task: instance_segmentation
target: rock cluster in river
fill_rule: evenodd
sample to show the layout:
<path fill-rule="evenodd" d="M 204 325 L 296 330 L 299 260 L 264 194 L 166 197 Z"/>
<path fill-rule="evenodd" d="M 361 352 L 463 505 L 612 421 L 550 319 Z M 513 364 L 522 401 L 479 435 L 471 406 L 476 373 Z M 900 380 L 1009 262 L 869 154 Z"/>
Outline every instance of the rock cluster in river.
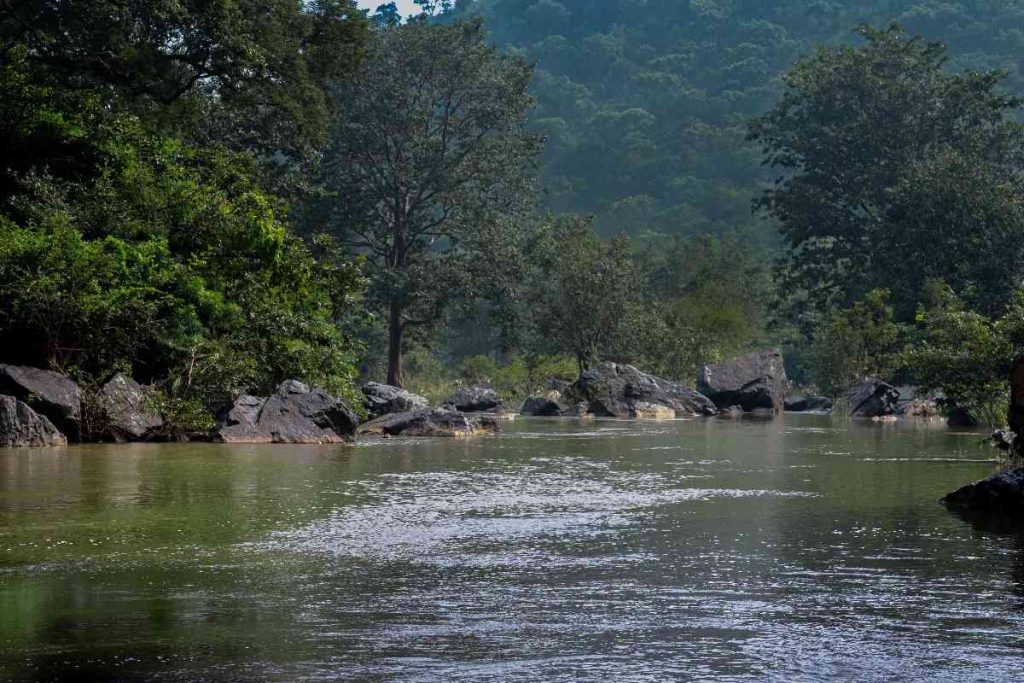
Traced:
<path fill-rule="evenodd" d="M 866 377 L 862 381 L 848 389 L 845 394 L 849 416 L 873 418 L 894 415 L 900 398 L 900 392 L 893 386 L 877 378 Z"/>
<path fill-rule="evenodd" d="M 488 385 L 475 385 L 460 388 L 443 402 L 443 407 L 451 410 L 469 413 L 485 412 L 492 413 L 502 412 L 504 408 L 501 398 L 497 391 Z"/>
<path fill-rule="evenodd" d="M 149 441 L 161 438 L 164 422 L 155 404 L 156 400 L 151 389 L 122 374 L 118 373 L 100 389 L 96 402 L 102 412 L 102 422 L 98 439 L 118 442 Z"/>
<path fill-rule="evenodd" d="M 35 412 L 48 418 L 59 431 L 71 441 L 78 441 L 81 437 L 81 391 L 76 383 L 57 372 L 24 366 L 1 364 L 0 369 L 0 395 L 8 395 L 25 403 Z"/>
<path fill-rule="evenodd" d="M 421 409 L 429 407 L 429 402 L 426 398 L 394 386 L 375 382 L 368 382 L 360 388 L 366 399 L 365 403 L 367 412 L 371 418 L 393 413 L 398 413 Z"/>
<path fill-rule="evenodd" d="M 423 408 L 406 412 L 387 414 L 365 423 L 358 428 L 358 434 L 388 436 L 430 437 L 468 437 L 498 431 L 499 427 L 498 420 L 493 416 L 482 414 L 470 414 L 444 408 Z"/>
<path fill-rule="evenodd" d="M 783 411 L 787 379 L 782 354 L 776 350 L 763 350 L 750 353 L 718 363 L 703 366 L 697 380 L 697 390 L 712 400 L 721 411 L 736 406 L 745 412 L 768 410 L 778 414 Z"/>
<path fill-rule="evenodd" d="M 573 400 L 568 402 L 568 409 L 578 411 L 581 403 L 585 403 L 587 412 L 597 416 L 627 418 L 682 416 L 713 415 L 717 413 L 716 405 L 705 396 L 680 384 L 645 373 L 630 365 L 606 362 L 584 371 L 567 392 Z"/>
<path fill-rule="evenodd" d="M 24 402 L 8 395 L 0 395 L 0 447 L 22 447 L 63 446 L 67 445 L 67 439 L 45 415 L 40 415 Z"/>
<path fill-rule="evenodd" d="M 307 444 L 345 443 L 354 441 L 358 419 L 355 413 L 339 399 L 318 388 L 313 388 L 295 380 L 287 380 L 278 387 L 274 394 L 266 398 L 244 395 L 237 398 L 215 433 L 215 439 L 228 443 L 274 443 Z"/>

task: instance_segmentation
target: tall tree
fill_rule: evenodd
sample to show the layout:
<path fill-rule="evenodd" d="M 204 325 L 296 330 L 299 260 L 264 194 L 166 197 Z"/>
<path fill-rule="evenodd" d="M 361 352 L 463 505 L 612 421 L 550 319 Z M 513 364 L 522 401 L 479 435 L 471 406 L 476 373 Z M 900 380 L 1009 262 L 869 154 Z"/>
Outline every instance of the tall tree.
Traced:
<path fill-rule="evenodd" d="M 382 25 L 363 67 L 351 82 L 338 87 L 337 97 L 347 105 L 325 165 L 325 184 L 330 192 L 327 220 L 332 230 L 367 256 L 373 281 L 371 293 L 388 321 L 388 382 L 401 387 L 403 345 L 408 329 L 430 323 L 440 316 L 452 294 L 470 284 L 476 262 L 503 242 L 519 214 L 533 202 L 533 161 L 541 146 L 540 138 L 523 127 L 533 100 L 525 93 L 533 70 L 522 58 L 503 53 L 488 44 L 480 21 L 440 25 L 422 19 L 398 26 Z"/>
<path fill-rule="evenodd" d="M 779 178 L 760 198 L 759 208 L 778 222 L 788 248 L 785 271 L 788 289 L 806 292 L 819 309 L 834 304 L 847 306 L 875 288 L 889 289 L 898 319 L 911 318 L 926 279 L 938 276 L 969 297 L 970 304 L 992 311 L 1006 304 L 1024 272 L 1024 128 L 1014 117 L 1022 101 L 998 89 L 1004 73 L 948 73 L 946 47 L 907 35 L 896 25 L 883 30 L 863 26 L 859 31 L 865 42 L 859 47 L 823 48 L 799 62 L 786 76 L 787 91 L 775 108 L 751 124 L 750 138 L 763 146 L 765 163 L 779 170 Z"/>
<path fill-rule="evenodd" d="M 637 322 L 642 313 L 642 296 L 643 280 L 632 255 L 628 239 L 622 233 L 604 242 L 591 228 L 591 219 L 568 215 L 555 219 L 543 229 L 530 257 L 538 266 L 528 296 L 533 313 L 533 324 L 548 353 L 568 354 L 575 358 L 580 373 L 599 360 L 632 361 L 640 349 L 639 332 L 645 327 Z"/>

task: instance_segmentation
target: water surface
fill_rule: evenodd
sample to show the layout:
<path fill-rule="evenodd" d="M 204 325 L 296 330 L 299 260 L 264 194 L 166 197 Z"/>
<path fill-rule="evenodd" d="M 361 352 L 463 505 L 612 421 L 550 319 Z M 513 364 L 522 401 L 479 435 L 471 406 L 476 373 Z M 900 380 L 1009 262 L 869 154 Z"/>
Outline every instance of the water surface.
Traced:
<path fill-rule="evenodd" d="M 976 530 L 935 503 L 948 490 L 993 471 L 992 455 L 976 434 L 910 425 L 853 424 L 824 417 L 790 415 L 774 422 L 705 420 L 650 422 L 520 419 L 502 435 L 469 441 L 389 439 L 348 447 L 318 447 L 167 444 L 0 451 L 0 680 L 29 681 L 536 681 L 777 680 L 782 681 L 1009 680 L 1018 678 L 1024 654 L 1024 542 L 1021 535 Z"/>

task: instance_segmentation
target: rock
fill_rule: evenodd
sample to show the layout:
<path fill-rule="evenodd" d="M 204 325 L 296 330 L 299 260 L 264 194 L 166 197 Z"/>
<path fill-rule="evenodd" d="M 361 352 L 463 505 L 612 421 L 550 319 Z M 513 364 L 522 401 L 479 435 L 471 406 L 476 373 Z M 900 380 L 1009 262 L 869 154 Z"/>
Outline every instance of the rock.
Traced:
<path fill-rule="evenodd" d="M 633 405 L 633 416 L 638 419 L 658 420 L 673 419 L 677 416 L 674 409 L 664 405 L 640 401 Z"/>
<path fill-rule="evenodd" d="M 1024 515 L 1024 467 L 1002 472 L 993 476 L 965 486 L 945 496 L 941 501 L 948 507 L 968 511 L 972 513 L 990 515 Z"/>
<path fill-rule="evenodd" d="M 560 415 L 564 417 L 577 417 L 584 418 L 593 416 L 588 401 L 580 401 L 561 411 Z"/>
<path fill-rule="evenodd" d="M 737 405 L 747 412 L 759 409 L 769 409 L 777 413 L 783 411 L 786 377 L 782 354 L 776 350 L 766 350 L 749 353 L 717 364 L 703 366 L 697 381 L 697 390 L 709 398 L 721 409 Z"/>
<path fill-rule="evenodd" d="M 105 423 L 102 434 L 103 438 L 119 442 L 142 441 L 154 438 L 163 426 L 163 420 L 150 402 L 150 395 L 147 389 L 133 380 L 119 373 L 101 388 L 98 399 L 105 417 Z"/>
<path fill-rule="evenodd" d="M 935 399 L 924 397 L 899 402 L 895 409 L 896 413 L 901 416 L 919 418 L 932 418 L 938 415 L 939 409 L 938 403 Z"/>
<path fill-rule="evenodd" d="M 405 412 L 429 407 L 429 401 L 423 397 L 394 386 L 374 382 L 370 382 L 360 387 L 366 398 L 366 404 L 369 414 L 373 417 L 378 417 L 385 414 Z"/>
<path fill-rule="evenodd" d="M 725 420 L 737 420 L 742 418 L 744 410 L 739 406 L 730 406 L 719 411 L 717 418 Z"/>
<path fill-rule="evenodd" d="M 833 407 L 832 400 L 823 396 L 810 395 L 806 396 L 800 396 L 786 397 L 784 401 L 784 408 L 786 412 L 803 412 L 826 413 L 831 411 Z"/>
<path fill-rule="evenodd" d="M 677 416 L 694 415 L 715 415 L 718 409 L 707 397 L 682 385 L 647 374 L 630 365 L 606 362 L 584 372 L 572 386 L 570 393 L 588 404 L 587 409 L 595 415 L 609 417 L 632 418 L 637 416 L 636 407 L 642 404 L 656 404 L 673 410 Z"/>
<path fill-rule="evenodd" d="M 268 443 L 319 444 L 353 442 L 359 418 L 342 401 L 317 388 L 313 388 L 294 380 L 287 380 L 281 384 L 273 395 L 266 399 L 245 395 L 237 399 L 215 435 L 218 440 L 229 443 Z"/>
<path fill-rule="evenodd" d="M 68 440 L 45 415 L 40 415 L 25 403 L 12 396 L 0 395 L 0 447 L 67 446 Z"/>
<path fill-rule="evenodd" d="M 947 424 L 952 427 L 975 428 L 981 426 L 981 422 L 965 408 L 959 407 L 955 407 L 947 414 Z"/>
<path fill-rule="evenodd" d="M 497 392 L 491 387 L 484 385 L 478 385 L 460 388 L 444 402 L 444 407 L 452 411 L 463 412 L 500 412 L 503 408 L 502 402 Z"/>
<path fill-rule="evenodd" d="M 992 445 L 1000 450 L 1007 451 L 1011 450 L 1015 436 L 1013 432 L 1003 429 L 996 429 L 993 433 L 990 438 Z"/>
<path fill-rule="evenodd" d="M 894 414 L 901 394 L 892 386 L 879 379 L 869 377 L 848 389 L 845 394 L 849 415 L 853 417 L 874 417 Z"/>
<path fill-rule="evenodd" d="M 468 415 L 461 412 L 442 409 L 419 409 L 402 413 L 388 414 L 361 425 L 358 430 L 360 434 L 390 436 L 431 437 L 468 437 L 499 431 L 499 421 L 493 417 L 485 415 Z"/>
<path fill-rule="evenodd" d="M 0 364 L 0 394 L 10 395 L 26 403 L 36 412 L 47 417 L 70 441 L 79 441 L 81 437 L 81 392 L 77 384 L 59 373 L 30 367 Z"/>
<path fill-rule="evenodd" d="M 533 396 L 526 398 L 521 407 L 519 413 L 524 416 L 558 416 L 562 415 L 565 408 L 561 403 L 561 393 L 558 391 L 551 391 L 543 396 Z"/>

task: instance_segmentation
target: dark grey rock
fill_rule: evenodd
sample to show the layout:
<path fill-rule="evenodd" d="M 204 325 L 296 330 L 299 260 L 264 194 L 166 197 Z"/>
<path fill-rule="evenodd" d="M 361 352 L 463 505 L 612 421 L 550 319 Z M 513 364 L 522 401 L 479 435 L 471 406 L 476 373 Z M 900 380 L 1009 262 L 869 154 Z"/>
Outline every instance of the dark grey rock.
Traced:
<path fill-rule="evenodd" d="M 782 354 L 776 350 L 766 350 L 749 353 L 720 363 L 703 366 L 697 381 L 697 390 L 709 398 L 720 408 L 728 408 L 737 405 L 748 412 L 760 409 L 768 409 L 777 413 L 783 410 L 786 383 L 787 379 Z"/>
<path fill-rule="evenodd" d="M 1003 472 L 960 488 L 944 497 L 942 502 L 948 507 L 967 511 L 978 514 L 1024 516 L 1024 467 Z"/>
<path fill-rule="evenodd" d="M 1 364 L 0 369 L 0 394 L 10 395 L 26 403 L 36 412 L 47 417 L 70 441 L 79 441 L 81 437 L 81 392 L 77 384 L 65 376 L 55 372 L 30 367 Z"/>
<path fill-rule="evenodd" d="M 593 415 L 626 418 L 637 417 L 637 405 L 646 404 L 643 409 L 649 409 L 650 405 L 660 405 L 673 409 L 677 416 L 696 415 L 716 415 L 717 409 L 713 402 L 703 395 L 682 385 L 642 372 L 630 365 L 606 362 L 584 372 L 572 386 L 569 394 L 588 404 L 588 409 Z"/>
<path fill-rule="evenodd" d="M 869 377 L 846 390 L 845 396 L 849 415 L 853 417 L 882 417 L 894 414 L 900 398 L 899 391 L 889 384 L 879 379 Z"/>
<path fill-rule="evenodd" d="M 784 403 L 785 412 L 808 412 L 823 413 L 830 412 L 833 407 L 833 403 L 831 399 L 823 396 L 807 395 L 809 396 L 800 396 L 786 397 Z"/>
<path fill-rule="evenodd" d="M 0 447 L 20 447 L 67 446 L 67 439 L 46 416 L 37 413 L 25 403 L 12 396 L 0 395 Z"/>
<path fill-rule="evenodd" d="M 155 408 L 150 391 L 130 378 L 118 374 L 101 388 L 98 398 L 104 414 L 103 438 L 119 442 L 141 441 L 150 440 L 160 435 L 163 424 L 163 420 Z"/>
<path fill-rule="evenodd" d="M 499 412 L 504 408 L 499 395 L 492 387 L 484 385 L 461 387 L 450 397 L 444 401 L 444 407 L 450 410 L 462 412 Z"/>
<path fill-rule="evenodd" d="M 371 417 L 378 417 L 385 414 L 405 412 L 429 407 L 429 401 L 424 397 L 412 393 L 400 388 L 375 382 L 370 382 L 360 387 L 366 398 L 366 406 Z"/>
<path fill-rule="evenodd" d="M 498 431 L 499 425 L 497 418 L 485 415 L 468 415 L 462 412 L 443 409 L 421 409 L 402 413 L 395 413 L 382 416 L 361 425 L 358 430 L 360 434 L 373 435 L 424 437 L 469 437 Z"/>
<path fill-rule="evenodd" d="M 560 392 L 556 391 L 551 391 L 543 396 L 531 396 L 526 399 L 520 409 L 519 413 L 524 416 L 558 416 L 562 414 L 566 407 L 562 405 Z"/>
<path fill-rule="evenodd" d="M 215 435 L 218 440 L 230 443 L 275 443 L 308 444 L 343 443 L 354 441 L 358 419 L 354 412 L 339 399 L 317 388 L 313 388 L 294 380 L 287 380 L 281 384 L 273 395 L 265 399 L 243 394 L 237 399 Z"/>

